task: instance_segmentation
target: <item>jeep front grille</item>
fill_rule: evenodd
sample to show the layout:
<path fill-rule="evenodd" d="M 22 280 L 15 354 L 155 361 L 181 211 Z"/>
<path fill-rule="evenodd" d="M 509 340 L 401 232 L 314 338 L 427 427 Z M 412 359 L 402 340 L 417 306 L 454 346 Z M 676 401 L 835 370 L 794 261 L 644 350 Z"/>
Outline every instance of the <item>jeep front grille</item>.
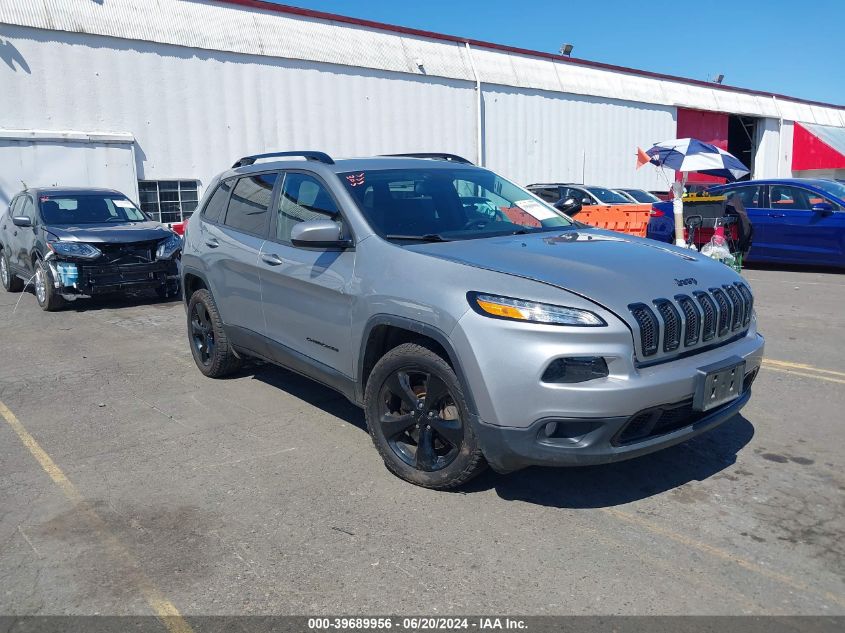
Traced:
<path fill-rule="evenodd" d="M 640 354 L 644 357 L 655 356 L 660 349 L 667 353 L 679 351 L 683 352 L 708 343 L 718 343 L 720 339 L 732 338 L 749 325 L 753 311 L 753 295 L 745 284 L 738 282 L 731 285 L 711 288 L 707 291 L 694 291 L 692 297 L 685 294 L 675 295 L 673 299 L 659 298 L 652 301 L 650 305 L 643 303 L 635 303 L 628 306 L 639 330 Z"/>
<path fill-rule="evenodd" d="M 710 292 L 717 302 L 719 312 L 717 333 L 720 338 L 729 332 L 732 318 L 731 311 L 731 307 L 725 294 L 720 288 L 711 288 Z"/>

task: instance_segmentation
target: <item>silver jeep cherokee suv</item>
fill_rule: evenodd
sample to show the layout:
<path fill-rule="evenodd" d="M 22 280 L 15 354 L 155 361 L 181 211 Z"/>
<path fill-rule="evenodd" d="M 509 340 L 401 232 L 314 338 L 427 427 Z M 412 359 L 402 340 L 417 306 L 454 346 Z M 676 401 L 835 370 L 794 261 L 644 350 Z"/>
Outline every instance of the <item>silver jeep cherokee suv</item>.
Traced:
<path fill-rule="evenodd" d="M 536 464 L 561 466 L 604 463 L 638 456 L 687 440 L 731 418 L 746 404 L 763 355 L 763 338 L 757 333 L 752 293 L 741 277 L 724 265 L 687 250 L 579 224 L 515 184 L 453 155 L 415 155 L 336 160 L 321 152 L 286 152 L 244 157 L 210 184 L 200 211 L 188 222 L 182 263 L 190 347 L 200 371 L 217 378 L 235 371 L 247 356 L 274 362 L 337 390 L 364 409 L 372 440 L 390 471 L 413 483 L 433 488 L 451 488 L 466 482 L 488 464 L 501 473 Z"/>

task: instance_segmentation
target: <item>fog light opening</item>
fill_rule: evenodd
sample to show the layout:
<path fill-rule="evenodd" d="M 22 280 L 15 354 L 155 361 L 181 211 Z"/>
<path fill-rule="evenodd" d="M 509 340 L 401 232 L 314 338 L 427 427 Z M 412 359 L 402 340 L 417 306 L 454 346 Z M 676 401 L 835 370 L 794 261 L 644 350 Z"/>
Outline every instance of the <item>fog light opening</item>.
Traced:
<path fill-rule="evenodd" d="M 569 357 L 556 359 L 549 364 L 542 377 L 542 381 L 548 383 L 564 383 L 569 384 L 583 382 L 594 379 L 608 377 L 609 371 L 605 359 L 601 357 Z"/>

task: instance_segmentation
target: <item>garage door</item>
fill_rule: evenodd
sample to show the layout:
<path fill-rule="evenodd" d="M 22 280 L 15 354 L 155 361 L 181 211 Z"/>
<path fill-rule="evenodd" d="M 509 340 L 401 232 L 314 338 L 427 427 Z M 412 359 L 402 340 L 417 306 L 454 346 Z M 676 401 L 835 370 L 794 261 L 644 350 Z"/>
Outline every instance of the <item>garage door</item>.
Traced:
<path fill-rule="evenodd" d="M 55 185 L 62 186 L 105 187 L 118 190 L 137 202 L 138 196 L 134 149 L 134 139 L 131 135 L 111 136 L 76 134 L 72 139 L 58 139 L 43 135 L 39 138 L 17 138 L 12 133 L 0 131 L 0 210 L 4 210 L 13 196 L 23 188 L 23 183 L 30 187 Z"/>

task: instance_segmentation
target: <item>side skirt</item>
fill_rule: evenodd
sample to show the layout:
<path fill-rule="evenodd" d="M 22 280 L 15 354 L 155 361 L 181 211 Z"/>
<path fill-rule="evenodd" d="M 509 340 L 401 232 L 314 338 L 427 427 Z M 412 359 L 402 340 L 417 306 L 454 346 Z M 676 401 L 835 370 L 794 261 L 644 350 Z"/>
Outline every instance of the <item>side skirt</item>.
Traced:
<path fill-rule="evenodd" d="M 320 383 L 342 394 L 354 404 L 358 406 L 363 406 L 356 397 L 356 386 L 354 380 L 332 368 L 301 353 L 253 331 L 236 326 L 226 325 L 224 328 L 229 339 L 239 355 L 244 355 L 259 358 L 277 365 Z"/>

